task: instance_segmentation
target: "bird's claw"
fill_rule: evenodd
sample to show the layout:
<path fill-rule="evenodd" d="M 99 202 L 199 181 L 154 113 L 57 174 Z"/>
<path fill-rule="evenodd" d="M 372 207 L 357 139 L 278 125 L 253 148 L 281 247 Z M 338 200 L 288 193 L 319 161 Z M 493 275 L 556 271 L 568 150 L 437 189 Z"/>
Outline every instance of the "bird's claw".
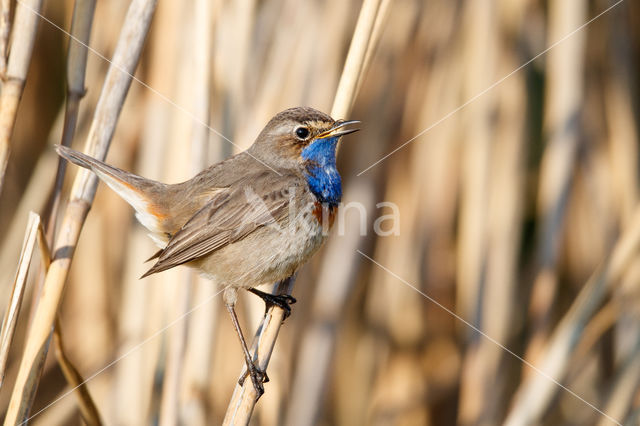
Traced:
<path fill-rule="evenodd" d="M 252 363 L 247 364 L 247 368 L 243 374 L 238 381 L 239 385 L 243 386 L 244 383 L 247 376 L 250 376 L 253 385 L 257 393 L 256 400 L 260 398 L 264 392 L 264 388 L 263 383 L 269 382 L 269 378 L 265 370 L 263 370 L 258 367 L 252 362 Z"/>
<path fill-rule="evenodd" d="M 251 288 L 250 291 L 261 298 L 262 298 L 265 303 L 265 313 L 272 306 L 277 306 L 283 310 L 284 314 L 283 321 L 291 315 L 291 306 L 289 305 L 296 303 L 297 300 L 293 297 L 289 295 L 285 294 L 281 295 L 275 295 L 268 293 L 263 292 L 259 290 Z"/>
<path fill-rule="evenodd" d="M 270 302 L 265 301 L 266 305 L 265 307 L 266 311 L 270 306 L 277 306 L 283 310 L 284 314 L 283 321 L 291 315 L 291 306 L 289 305 L 296 303 L 297 300 L 293 297 L 289 295 L 274 295 Z"/>

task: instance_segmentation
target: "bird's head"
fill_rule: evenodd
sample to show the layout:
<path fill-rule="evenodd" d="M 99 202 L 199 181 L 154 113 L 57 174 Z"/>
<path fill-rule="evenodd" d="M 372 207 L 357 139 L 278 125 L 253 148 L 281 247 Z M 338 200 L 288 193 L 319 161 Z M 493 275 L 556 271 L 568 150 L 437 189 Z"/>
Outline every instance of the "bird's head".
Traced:
<path fill-rule="evenodd" d="M 341 179 L 336 167 L 336 149 L 340 137 L 354 132 L 359 129 L 346 129 L 348 125 L 356 124 L 358 121 L 335 120 L 328 115 L 312 108 L 304 107 L 295 107 L 279 113 L 269 121 L 250 149 L 250 153 L 273 167 L 302 171 L 306 178 L 310 190 L 316 197 L 317 201 L 336 207 L 342 198 Z"/>
<path fill-rule="evenodd" d="M 359 123 L 358 121 L 335 120 L 327 114 L 309 107 L 294 107 L 281 112 L 274 116 L 264 128 L 250 149 L 251 153 L 257 156 L 268 164 L 278 167 L 293 168 L 301 166 L 315 165 L 320 167 L 331 166 L 335 167 L 335 158 L 338 141 L 340 137 L 357 131 L 358 129 L 346 129 L 347 126 Z"/>

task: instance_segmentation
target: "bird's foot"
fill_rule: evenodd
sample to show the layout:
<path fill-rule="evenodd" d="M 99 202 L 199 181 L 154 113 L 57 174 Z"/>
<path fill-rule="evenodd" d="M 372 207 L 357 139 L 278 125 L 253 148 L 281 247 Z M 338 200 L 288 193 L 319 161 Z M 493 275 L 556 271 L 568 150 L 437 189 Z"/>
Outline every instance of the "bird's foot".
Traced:
<path fill-rule="evenodd" d="M 262 370 L 258 367 L 252 362 L 246 364 L 247 368 L 243 374 L 237 382 L 242 386 L 247 376 L 251 376 L 252 383 L 257 393 L 256 400 L 260 398 L 264 392 L 264 388 L 263 383 L 269 382 L 269 378 L 265 370 Z"/>
<path fill-rule="evenodd" d="M 281 308 L 284 312 L 284 316 L 283 321 L 290 316 L 291 312 L 291 306 L 289 305 L 296 303 L 296 299 L 289 295 L 274 295 L 269 293 L 263 292 L 252 287 L 249 291 L 261 298 L 265 303 L 265 312 L 272 306 L 277 306 Z"/>

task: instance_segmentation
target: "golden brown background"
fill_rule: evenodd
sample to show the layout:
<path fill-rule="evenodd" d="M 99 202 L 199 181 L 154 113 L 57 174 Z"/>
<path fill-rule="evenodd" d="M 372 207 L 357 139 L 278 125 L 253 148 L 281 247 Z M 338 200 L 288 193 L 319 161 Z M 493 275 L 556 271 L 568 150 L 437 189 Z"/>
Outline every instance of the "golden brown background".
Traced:
<path fill-rule="evenodd" d="M 638 233 L 638 62 L 640 51 L 640 4 L 633 1 L 530 0 L 382 1 L 388 8 L 380 39 L 349 118 L 362 120 L 361 131 L 345 140 L 338 155 L 346 203 L 359 202 L 367 208 L 366 236 L 360 236 L 358 216 L 350 209 L 344 236 L 335 231 L 325 248 L 299 274 L 293 294 L 299 300 L 280 333 L 268 371 L 271 379 L 251 421 L 257 425 L 464 425 L 518 424 L 531 409 L 533 424 L 615 424 L 594 408 L 623 423 L 637 424 L 640 413 L 640 346 Z M 212 0 L 210 55 L 203 63 L 193 52 L 203 36 L 194 32 L 194 1 L 160 0 L 136 75 L 124 106 L 108 157 L 109 163 L 160 181 L 176 182 L 192 176 L 197 159 L 211 164 L 239 150 L 215 132 L 246 148 L 271 116 L 290 106 L 307 105 L 329 112 L 361 5 L 360 1 Z M 106 424 L 220 424 L 243 362 L 240 349 L 215 287 L 182 268 L 138 281 L 155 247 L 134 219 L 131 208 L 101 184 L 83 231 L 60 312 L 67 354 L 84 378 Z M 0 307 L 6 308 L 29 211 L 43 212 L 55 174 L 56 156 L 51 146 L 60 141 L 65 95 L 65 56 L 68 38 L 42 19 L 12 142 L 12 152 L 0 202 Z M 70 389 L 50 352 L 32 411 L 34 425 L 79 424 L 76 395 L 70 394 L 39 412 Z M 98 1 L 89 45 L 103 56 L 111 58 L 128 1 Z M 109 62 L 91 51 L 74 147 L 82 148 Z M 0 400 L 0 415 L 4 418 L 25 337 L 39 262 L 35 258 Z M 375 207 L 384 200 L 399 207 L 399 235 L 375 236 L 373 220 L 391 211 Z M 251 336 L 263 312 L 262 302 L 251 296 L 240 299 L 241 323 Z M 68 31 L 73 1 L 44 1 L 43 15 Z M 207 129 L 192 114 L 209 103 L 211 130 L 205 152 L 193 153 L 190 140 Z M 624 236 L 629 243 L 621 264 L 610 265 L 612 253 Z M 203 93 L 194 83 L 201 72 L 209 72 L 209 91 Z M 372 168 L 366 168 L 410 140 L 408 144 Z M 70 166 L 68 183 L 78 170 Z"/>

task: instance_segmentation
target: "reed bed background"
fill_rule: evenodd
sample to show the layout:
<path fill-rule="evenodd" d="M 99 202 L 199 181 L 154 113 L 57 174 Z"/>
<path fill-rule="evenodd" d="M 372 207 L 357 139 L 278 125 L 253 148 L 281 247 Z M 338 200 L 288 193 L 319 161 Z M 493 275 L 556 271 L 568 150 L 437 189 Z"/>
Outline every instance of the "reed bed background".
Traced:
<path fill-rule="evenodd" d="M 57 158 L 51 145 L 62 142 L 104 157 L 112 164 L 153 179 L 175 183 L 249 145 L 269 118 L 282 109 L 304 104 L 362 121 L 362 130 L 345 141 L 338 153 L 346 203 L 361 203 L 365 217 L 352 207 L 319 254 L 299 272 L 292 294 L 299 300 L 280 332 L 268 369 L 270 380 L 253 414 L 252 425 L 352 425 L 637 424 L 640 414 L 640 362 L 638 152 L 638 60 L 640 52 L 640 4 L 632 1 L 533 0 L 397 1 L 197 0 L 127 1 L 2 1 L 0 19 L 0 70 L 6 74 L 0 97 L 0 170 L 8 157 L 0 195 L 0 304 L 8 319 L 19 306 L 13 341 L 0 354 L 8 356 L 0 393 L 0 415 L 10 423 L 13 415 L 37 425 L 95 423 L 99 418 L 106 424 L 221 424 L 244 362 L 217 288 L 183 267 L 139 281 L 154 247 L 124 201 L 100 185 L 94 203 L 90 176 L 68 167 L 60 199 L 55 194 Z M 369 46 L 351 63 L 366 69 L 360 75 L 347 66 L 354 83 L 334 101 L 354 32 L 368 21 Z M 250 294 L 237 304 L 246 335 L 253 335 L 263 316 L 263 303 Z M 75 229 L 80 238 L 68 273 L 56 261 L 64 236 L 54 230 Z M 42 348 L 52 330 L 44 327 L 38 341 L 28 329 L 53 322 L 57 308 L 59 324 L 46 359 Z M 43 362 L 22 375 L 18 372 L 30 357 Z M 90 52 L 70 40 L 63 30 L 89 42 Z M 132 25 L 128 44 L 117 47 L 127 22 Z M 120 115 L 100 114 L 126 98 Z M 67 228 L 75 213 L 80 224 L 91 205 L 83 227 Z M 85 389 L 69 390 L 88 378 Z M 122 70 L 136 70 L 133 82 Z M 382 232 L 373 232 L 382 217 Z"/>

